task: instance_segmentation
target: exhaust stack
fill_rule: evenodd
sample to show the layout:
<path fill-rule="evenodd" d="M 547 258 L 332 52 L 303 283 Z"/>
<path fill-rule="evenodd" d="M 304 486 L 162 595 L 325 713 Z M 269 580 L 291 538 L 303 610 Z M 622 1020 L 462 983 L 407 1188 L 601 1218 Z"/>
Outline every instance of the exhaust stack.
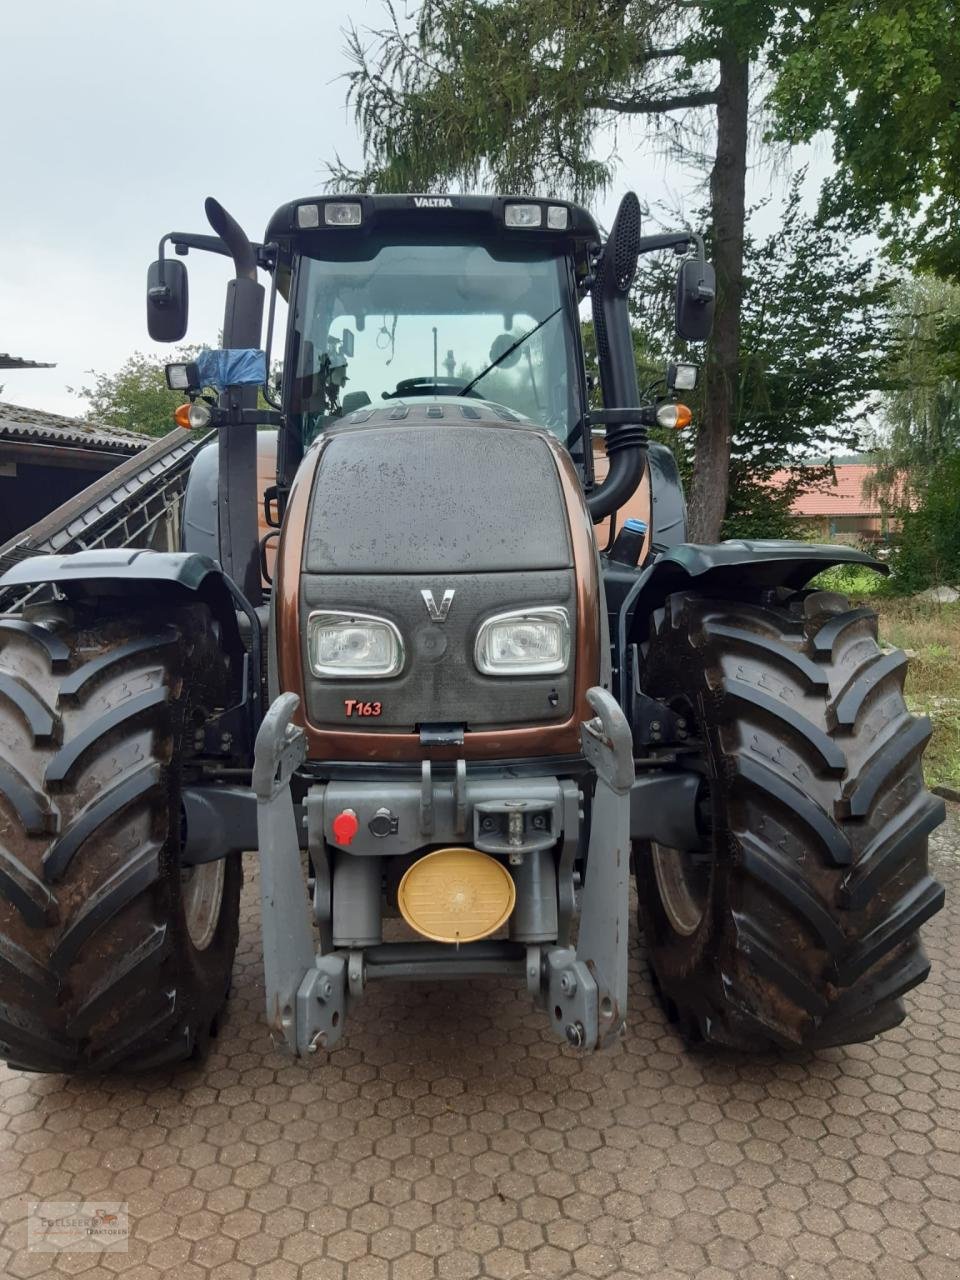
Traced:
<path fill-rule="evenodd" d="M 636 490 L 642 478 L 646 457 L 647 433 L 639 411 L 640 398 L 629 316 L 628 298 L 636 273 L 640 243 L 641 215 L 636 193 L 628 192 L 621 201 L 610 236 L 603 250 L 592 291 L 593 315 L 605 410 L 615 410 L 606 426 L 606 446 L 610 467 L 605 482 L 586 499 L 594 523 L 601 521 L 626 502 Z M 623 411 L 637 408 L 637 419 L 633 423 Z"/>

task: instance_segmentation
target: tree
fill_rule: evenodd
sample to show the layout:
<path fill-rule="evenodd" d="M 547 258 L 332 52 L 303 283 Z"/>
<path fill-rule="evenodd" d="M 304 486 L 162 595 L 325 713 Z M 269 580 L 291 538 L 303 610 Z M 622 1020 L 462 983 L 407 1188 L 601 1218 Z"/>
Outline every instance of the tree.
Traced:
<path fill-rule="evenodd" d="M 152 436 L 163 436 L 174 428 L 173 413 L 184 400 L 184 393 L 168 390 L 163 369 L 166 363 L 194 360 L 200 348 L 196 345 L 178 348 L 171 356 L 149 356 L 135 351 L 114 374 L 90 371 L 94 384 L 70 391 L 88 401 L 87 420 Z"/>
<path fill-rule="evenodd" d="M 891 319 L 891 283 L 878 277 L 870 260 L 856 254 L 843 227 L 804 215 L 800 195 L 804 174 L 794 178 L 778 219 L 778 231 L 761 239 L 746 235 L 741 355 L 733 403 L 729 497 L 722 531 L 725 537 L 779 537 L 797 532 L 789 508 L 797 495 L 831 480 L 831 467 L 810 465 L 810 458 L 855 450 L 861 445 L 870 416 L 880 410 L 880 395 L 891 386 L 891 363 L 897 338 Z M 640 349 L 661 368 L 667 360 L 685 356 L 682 346 L 665 341 L 672 302 L 672 275 L 664 263 L 650 263 L 642 283 L 643 306 L 636 309 Z M 704 410 L 709 386 L 695 390 L 690 401 L 696 419 Z M 788 472 L 786 483 L 772 489 L 769 482 L 775 472 Z M 689 468 L 690 448 L 681 436 L 677 446 L 686 454 L 683 465 Z"/>
<path fill-rule="evenodd" d="M 716 135 L 710 174 L 711 225 L 718 294 L 713 338 L 708 349 L 704 410 L 699 422 L 691 491 L 693 536 L 708 540 L 716 536 L 726 507 L 729 448 L 739 370 L 745 187 L 751 62 L 768 39 L 778 7 L 756 0 L 737 4 L 716 0 L 680 4 L 667 0 L 424 0 L 414 24 L 402 22 L 390 0 L 386 0 L 387 25 L 380 31 L 349 34 L 349 92 L 364 139 L 367 167 L 359 171 L 337 162 L 332 171 L 333 184 L 343 190 L 435 190 L 439 184 L 492 185 L 510 191 L 537 189 L 581 199 L 610 183 L 611 166 L 593 155 L 598 132 L 611 123 L 639 116 L 649 119 L 666 144 L 682 146 Z"/>
<path fill-rule="evenodd" d="M 933 583 L 960 582 L 960 523 L 957 519 L 957 494 L 960 483 L 960 330 L 960 288 L 928 275 L 901 281 L 894 297 L 894 318 L 898 343 L 897 358 L 892 367 L 890 389 L 884 398 L 881 429 L 876 445 L 877 466 L 873 487 L 883 507 L 900 518 L 901 528 L 893 556 L 894 584 L 902 590 L 917 590 Z"/>
<path fill-rule="evenodd" d="M 778 76 L 773 98 L 778 137 L 793 142 L 808 140 L 823 129 L 831 130 L 838 175 L 826 186 L 824 208 L 847 213 L 854 227 L 883 236 L 896 259 L 908 260 L 943 277 L 960 281 L 960 27 L 954 6 L 939 0 L 809 0 L 800 8 L 787 9 L 775 54 Z"/>
<path fill-rule="evenodd" d="M 960 489 L 960 453 L 954 452 L 942 458 L 938 466 L 931 474 L 919 505 L 901 512 L 902 527 L 892 555 L 892 587 L 905 593 L 920 591 L 930 585 L 960 585 L 960 522 L 957 518 L 957 494 Z"/>
<path fill-rule="evenodd" d="M 894 323 L 898 341 L 897 359 L 891 370 L 890 390 L 883 400 L 882 429 L 877 444 L 881 481 L 899 492 L 905 487 L 896 478 L 903 477 L 910 492 L 915 496 L 924 492 L 932 475 L 946 458 L 960 453 L 960 308 L 960 286 L 952 285 L 928 275 L 906 279 L 899 284 L 894 295 Z"/>

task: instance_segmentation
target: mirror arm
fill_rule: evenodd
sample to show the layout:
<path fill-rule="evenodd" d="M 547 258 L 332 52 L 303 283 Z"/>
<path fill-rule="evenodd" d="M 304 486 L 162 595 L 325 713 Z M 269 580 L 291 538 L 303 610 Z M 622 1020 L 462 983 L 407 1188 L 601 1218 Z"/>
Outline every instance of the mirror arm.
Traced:
<path fill-rule="evenodd" d="M 641 236 L 639 245 L 636 250 L 642 253 L 653 253 L 662 248 L 674 248 L 679 253 L 685 253 L 691 246 L 695 246 L 699 257 L 703 257 L 704 250 L 703 239 L 694 232 L 667 232 L 660 236 Z"/>
<path fill-rule="evenodd" d="M 282 403 L 276 397 L 270 384 L 270 373 L 273 335 L 274 331 L 276 302 L 278 286 L 277 273 L 273 273 L 272 278 L 265 345 L 266 373 L 265 383 L 261 389 L 265 400 L 276 410 L 282 410 Z M 273 251 L 274 261 L 277 246 L 272 244 L 265 247 L 268 252 Z"/>
<path fill-rule="evenodd" d="M 172 237 L 165 236 L 159 241 L 157 259 L 158 267 L 156 287 L 148 290 L 148 297 L 159 307 L 164 308 L 170 301 L 170 289 L 166 283 L 164 270 L 165 266 L 165 255 L 164 250 L 166 241 Z"/>

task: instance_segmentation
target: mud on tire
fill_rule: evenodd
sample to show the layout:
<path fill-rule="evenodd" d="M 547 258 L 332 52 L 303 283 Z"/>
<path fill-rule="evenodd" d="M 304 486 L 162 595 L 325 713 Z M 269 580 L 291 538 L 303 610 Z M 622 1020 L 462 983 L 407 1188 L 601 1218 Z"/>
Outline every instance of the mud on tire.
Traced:
<path fill-rule="evenodd" d="M 704 745 L 706 849 L 697 856 L 643 845 L 635 850 L 641 915 L 654 979 L 668 1011 L 691 1039 L 701 1038 L 743 1049 L 785 1046 L 820 1047 L 866 1040 L 903 1020 L 902 995 L 925 978 L 929 970 L 917 929 L 943 905 L 943 889 L 927 872 L 927 837 L 943 818 L 943 803 L 925 791 L 920 760 L 931 726 L 908 712 L 903 696 L 906 656 L 879 650 L 875 614 L 832 593 L 780 593 L 752 604 L 674 595 L 655 616 L 642 663 L 643 691 L 686 711 Z"/>
<path fill-rule="evenodd" d="M 222 703 L 226 684 L 224 662 L 209 615 L 202 606 L 169 609 L 162 615 L 98 619 L 51 609 L 21 619 L 0 617 L 0 1056 L 15 1066 L 53 1073 L 143 1069 L 183 1060 L 203 1051 L 226 997 L 237 939 L 241 869 L 238 857 L 187 872 L 179 868 L 181 772 L 197 720 Z"/>

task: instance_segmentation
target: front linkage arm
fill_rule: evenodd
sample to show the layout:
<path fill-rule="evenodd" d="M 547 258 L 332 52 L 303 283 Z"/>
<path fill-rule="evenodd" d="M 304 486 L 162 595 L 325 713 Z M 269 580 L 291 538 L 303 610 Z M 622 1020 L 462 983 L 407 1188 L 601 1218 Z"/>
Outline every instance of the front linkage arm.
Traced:
<path fill-rule="evenodd" d="M 306 740 L 302 729 L 291 723 L 300 701 L 296 694 L 286 693 L 275 700 L 266 714 L 257 735 L 252 783 L 257 799 L 257 823 L 261 868 L 261 902 L 267 1019 L 272 1031 L 280 1034 L 291 1051 L 298 1056 L 332 1048 L 342 1033 L 346 1010 L 346 958 L 340 954 L 316 955 L 301 864 L 301 853 L 289 780 L 306 757 Z"/>
<path fill-rule="evenodd" d="M 595 687 L 586 695 L 597 715 L 581 726 L 583 749 L 596 774 L 577 947 L 551 945 L 544 948 L 541 967 L 534 966 L 532 988 L 547 1005 L 554 1034 L 587 1051 L 610 1044 L 622 1030 L 626 1008 L 631 789 L 634 781 L 632 742 L 627 718 L 608 691 Z M 266 1004 L 269 1026 L 298 1057 L 334 1046 L 342 1035 L 349 1002 L 348 965 L 358 954 L 339 949 L 316 955 L 290 782 L 306 756 L 305 734 L 291 721 L 300 703 L 297 695 L 286 693 L 273 702 L 257 734 L 253 775 L 261 867 L 261 894 Z"/>
<path fill-rule="evenodd" d="M 631 791 L 635 776 L 631 730 L 622 709 L 609 692 L 596 686 L 586 696 L 597 715 L 580 726 L 583 752 L 596 773 L 577 948 L 550 949 L 546 955 L 549 1009 L 554 1028 L 576 1047 L 591 1049 L 608 1046 L 624 1029 L 628 990 L 628 924 L 631 833 Z"/>

